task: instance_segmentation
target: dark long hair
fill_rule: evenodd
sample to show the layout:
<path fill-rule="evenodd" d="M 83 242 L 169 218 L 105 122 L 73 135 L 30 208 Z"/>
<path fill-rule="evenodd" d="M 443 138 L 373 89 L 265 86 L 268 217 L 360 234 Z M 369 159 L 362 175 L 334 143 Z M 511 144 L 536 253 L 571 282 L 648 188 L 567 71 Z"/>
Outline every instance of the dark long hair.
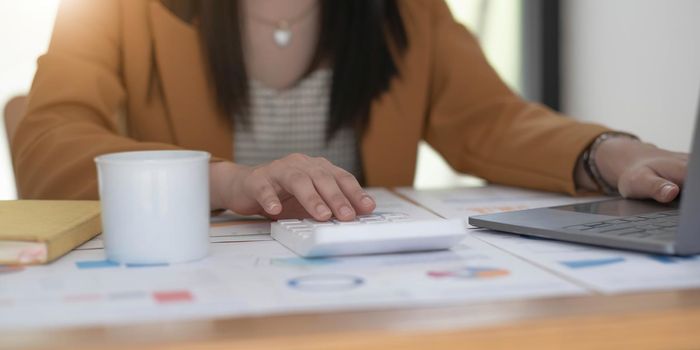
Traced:
<path fill-rule="evenodd" d="M 402 55 L 408 47 L 408 39 L 396 0 L 320 0 L 321 11 L 320 34 L 314 58 L 308 71 L 312 70 L 322 61 L 332 63 L 333 79 L 330 95 L 329 117 L 326 132 L 327 140 L 342 127 L 351 126 L 363 131 L 367 123 L 372 100 L 388 89 L 391 79 L 399 74 L 395 59 L 397 55 Z M 242 118 L 243 125 L 247 124 L 249 102 L 248 83 L 242 47 L 240 12 L 238 1 L 228 0 L 161 0 L 166 7 L 182 20 L 197 23 L 204 48 L 219 107 L 227 115 Z"/>

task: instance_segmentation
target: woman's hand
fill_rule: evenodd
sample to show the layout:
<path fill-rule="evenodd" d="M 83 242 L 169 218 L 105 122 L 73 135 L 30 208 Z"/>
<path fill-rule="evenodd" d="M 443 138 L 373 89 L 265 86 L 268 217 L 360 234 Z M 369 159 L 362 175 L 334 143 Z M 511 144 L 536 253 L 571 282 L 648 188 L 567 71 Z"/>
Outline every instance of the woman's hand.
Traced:
<path fill-rule="evenodd" d="M 357 215 L 370 214 L 375 208 L 375 202 L 362 188 L 353 175 L 322 158 L 315 158 L 300 154 L 293 154 L 260 166 L 250 167 L 227 162 L 211 163 L 210 186 L 212 208 L 225 208 L 244 215 L 260 214 L 274 219 L 310 217 L 320 221 L 328 220 L 333 216 L 341 220 L 352 220 Z"/>
<path fill-rule="evenodd" d="M 600 144 L 596 152 L 595 161 L 602 176 L 607 183 L 617 187 L 622 196 L 628 198 L 652 198 L 660 202 L 665 203 L 674 200 L 679 194 L 687 172 L 688 154 L 668 151 L 660 149 L 653 145 L 624 137 L 613 137 Z"/>

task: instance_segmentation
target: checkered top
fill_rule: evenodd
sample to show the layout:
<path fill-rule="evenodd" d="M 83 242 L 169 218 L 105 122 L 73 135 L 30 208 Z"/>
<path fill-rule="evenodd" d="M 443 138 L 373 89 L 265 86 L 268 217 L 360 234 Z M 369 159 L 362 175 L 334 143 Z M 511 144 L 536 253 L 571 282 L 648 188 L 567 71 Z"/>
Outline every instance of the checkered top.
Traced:
<path fill-rule="evenodd" d="M 323 157 L 358 177 L 361 173 L 357 140 L 353 128 L 342 128 L 327 144 L 325 140 L 325 129 L 327 124 L 332 74 L 331 69 L 318 69 L 293 87 L 281 91 L 269 88 L 254 80 L 250 80 L 250 122 L 247 128 L 239 122 L 235 122 L 234 143 L 235 162 L 247 165 L 257 165 L 281 158 L 291 153 L 300 153 L 316 157 Z"/>

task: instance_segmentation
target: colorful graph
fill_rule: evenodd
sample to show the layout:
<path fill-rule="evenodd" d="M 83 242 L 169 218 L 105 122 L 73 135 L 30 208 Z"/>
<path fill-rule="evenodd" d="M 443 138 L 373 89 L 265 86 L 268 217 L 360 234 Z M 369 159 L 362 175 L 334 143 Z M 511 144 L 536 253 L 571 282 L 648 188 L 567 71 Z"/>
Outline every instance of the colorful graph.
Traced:
<path fill-rule="evenodd" d="M 287 286 L 293 289 L 310 292 L 332 292 L 352 290 L 361 286 L 365 283 L 364 279 L 358 276 L 342 274 L 317 274 L 313 275 L 309 275 L 293 278 L 287 281 Z"/>
<path fill-rule="evenodd" d="M 573 269 L 579 269 L 592 268 L 610 265 L 621 263 L 625 261 L 625 259 L 621 257 L 613 257 L 609 258 L 589 259 L 580 260 L 564 261 L 558 262 L 563 265 Z"/>
<path fill-rule="evenodd" d="M 466 267 L 464 268 L 449 270 L 432 270 L 427 272 L 427 275 L 434 278 L 470 279 L 487 279 L 506 276 L 510 274 L 509 271 L 504 269 L 491 267 Z"/>

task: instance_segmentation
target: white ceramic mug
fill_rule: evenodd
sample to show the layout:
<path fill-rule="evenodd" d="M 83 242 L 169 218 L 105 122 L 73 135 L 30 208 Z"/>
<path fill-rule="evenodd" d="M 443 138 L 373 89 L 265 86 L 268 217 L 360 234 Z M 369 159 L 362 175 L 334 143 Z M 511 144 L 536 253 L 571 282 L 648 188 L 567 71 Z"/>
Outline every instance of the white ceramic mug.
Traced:
<path fill-rule="evenodd" d="M 103 238 L 108 259 L 119 263 L 152 264 L 185 262 L 203 258 L 208 254 L 209 208 L 209 153 L 198 151 L 138 151 L 107 154 L 95 158 L 98 172 L 99 189 L 102 211 Z"/>

